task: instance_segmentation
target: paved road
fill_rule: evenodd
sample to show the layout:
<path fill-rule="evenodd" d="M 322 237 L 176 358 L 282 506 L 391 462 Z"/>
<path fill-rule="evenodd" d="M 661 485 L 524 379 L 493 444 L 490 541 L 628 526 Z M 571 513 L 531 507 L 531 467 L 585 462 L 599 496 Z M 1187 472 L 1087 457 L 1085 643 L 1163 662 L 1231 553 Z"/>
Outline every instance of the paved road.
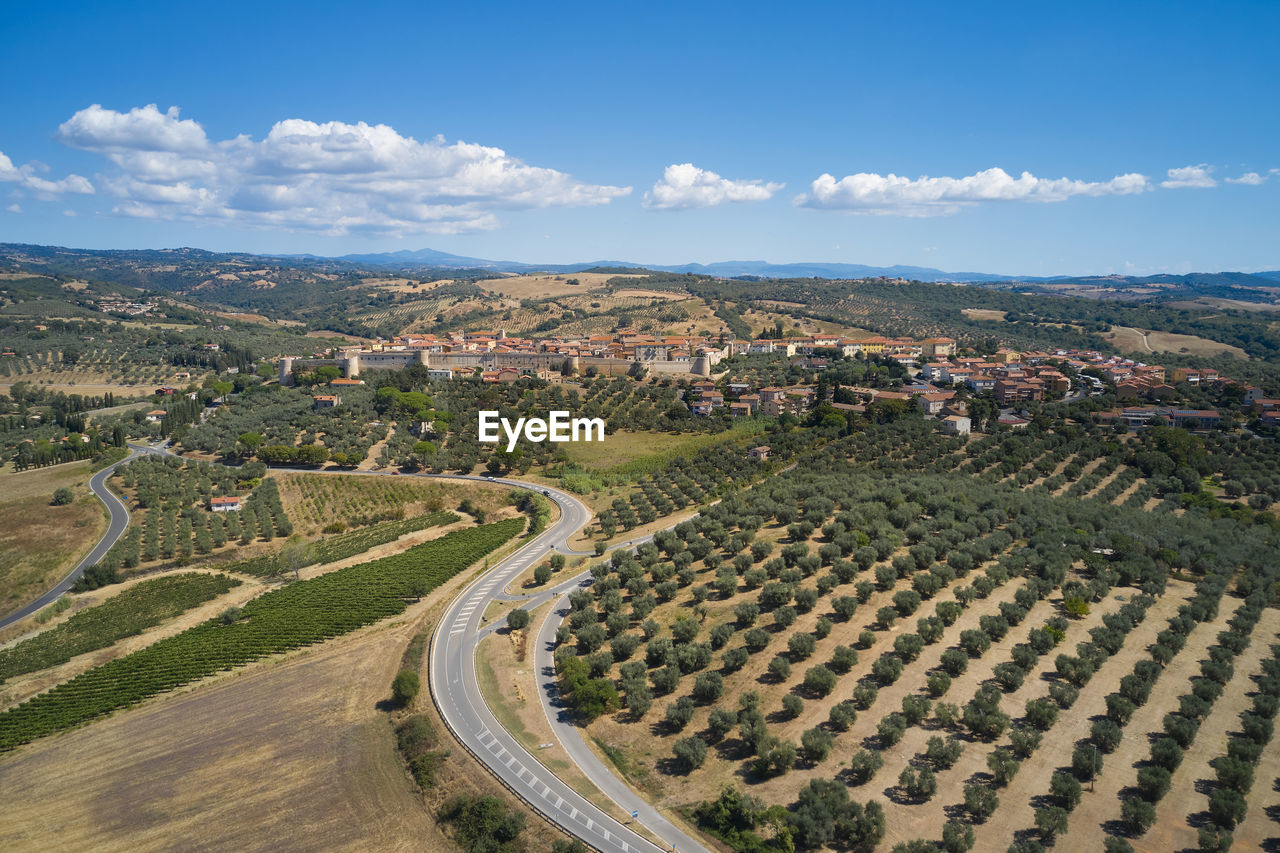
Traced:
<path fill-rule="evenodd" d="M 133 452 L 128 457 L 105 468 L 93 475 L 89 482 L 90 490 L 108 507 L 110 518 L 108 529 L 94 547 L 65 578 L 41 597 L 0 620 L 0 629 L 8 626 L 52 603 L 70 589 L 88 567 L 99 561 L 125 532 L 129 523 L 129 514 L 127 508 L 106 486 L 106 481 L 116 467 L 141 455 L 140 448 L 131 448 Z"/>
<path fill-rule="evenodd" d="M 545 620 L 536 640 L 534 656 L 540 698 L 554 734 L 570 758 L 597 787 L 626 812 L 637 814 L 638 821 L 680 851 L 704 851 L 704 847 L 673 824 L 655 807 L 637 794 L 608 767 L 587 744 L 568 711 L 560 700 L 554 662 L 555 636 L 557 628 L 569 613 L 568 592 L 564 592 L 554 606 L 552 614 Z M 590 575 L 582 586 L 589 586 Z"/>
<path fill-rule="evenodd" d="M 700 851 L 706 849 L 665 819 L 612 774 L 583 743 L 580 735 L 558 708 L 549 714 L 562 746 L 587 777 L 626 811 L 638 811 L 640 822 L 666 842 L 665 848 L 654 845 L 578 794 L 528 752 L 495 718 L 482 697 L 476 671 L 476 652 L 480 639 L 500 625 L 481 625 L 484 609 L 493 599 L 510 599 L 503 591 L 508 584 L 552 549 L 571 554 L 567 540 L 589 520 L 588 510 L 572 496 L 551 488 L 541 489 L 561 508 L 560 521 L 469 585 L 449 606 L 437 624 L 432 643 L 429 671 L 431 691 L 444 720 L 462 744 L 495 772 L 510 789 L 554 822 L 593 847 L 609 853 L 649 853 L 660 850 Z M 591 582 L 590 574 L 582 573 L 527 601 L 528 608 Z M 542 635 L 534 656 L 542 689 L 549 678 L 554 690 L 554 671 L 543 672 Z M 500 479 L 495 481 L 520 488 L 531 488 L 529 483 Z M 552 638 L 559 618 L 546 621 Z M 557 701 L 543 694 L 544 705 Z"/>
<path fill-rule="evenodd" d="M 632 791 L 589 749 L 559 701 L 552 657 L 555 630 L 567 611 L 567 593 L 592 584 L 587 571 L 532 596 L 507 594 L 504 589 L 533 563 L 549 553 L 584 555 L 568 546 L 569 539 L 590 520 L 590 513 L 579 500 L 560 490 L 514 480 L 464 475 L 405 475 L 489 482 L 541 492 L 560 507 L 560 520 L 474 581 L 451 603 L 437 625 L 432 642 L 429 672 L 430 689 L 444 720 L 461 743 L 499 777 L 507 787 L 562 828 L 598 850 L 614 853 L 654 853 L 658 851 L 707 851 L 701 844 L 667 820 L 660 812 Z M 476 648 L 483 637 L 502 627 L 502 622 L 482 626 L 483 609 L 493 600 L 520 600 L 528 610 L 557 597 L 556 612 L 546 620 L 535 649 L 540 698 L 559 743 L 548 748 L 561 748 L 592 782 L 625 811 L 637 813 L 637 820 L 667 844 L 664 848 L 650 842 L 577 793 L 529 753 L 495 718 L 481 695 L 476 668 Z M 126 531 L 128 522 L 127 508 L 104 487 L 114 465 L 94 476 L 90 486 L 112 510 L 112 525 L 107 535 L 69 578 L 26 612 L 39 608 L 62 593 Z M 132 445 L 129 460 L 144 454 L 173 455 L 166 441 L 158 446 Z M 653 538 L 645 535 L 622 545 L 631 549 Z M 335 472 L 390 476 L 391 471 Z"/>

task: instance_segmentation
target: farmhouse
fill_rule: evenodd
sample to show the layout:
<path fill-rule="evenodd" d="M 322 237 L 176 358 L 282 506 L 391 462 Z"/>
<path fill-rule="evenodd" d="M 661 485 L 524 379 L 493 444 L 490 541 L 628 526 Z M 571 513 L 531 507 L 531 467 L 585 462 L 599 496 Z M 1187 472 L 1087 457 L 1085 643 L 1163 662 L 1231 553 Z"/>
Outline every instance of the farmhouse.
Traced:
<path fill-rule="evenodd" d="M 241 498 L 238 496 L 215 496 L 210 499 L 210 507 L 212 511 L 219 512 L 238 511 L 241 507 Z"/>
<path fill-rule="evenodd" d="M 956 435 L 968 435 L 971 431 L 971 418 L 961 415 L 950 415 L 942 419 L 944 430 L 947 434 Z"/>

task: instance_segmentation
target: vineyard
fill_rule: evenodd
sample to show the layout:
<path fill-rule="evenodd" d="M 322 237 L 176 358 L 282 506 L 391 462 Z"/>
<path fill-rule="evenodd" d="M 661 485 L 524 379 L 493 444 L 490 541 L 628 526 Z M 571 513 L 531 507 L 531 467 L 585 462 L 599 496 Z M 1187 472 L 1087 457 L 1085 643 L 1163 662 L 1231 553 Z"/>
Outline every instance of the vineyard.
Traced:
<path fill-rule="evenodd" d="M 522 517 L 458 531 L 395 555 L 287 585 L 248 602 L 240 612 L 208 622 L 93 669 L 0 715 L 0 750 L 6 750 L 54 732 L 73 727 L 158 694 L 262 658 L 321 642 L 404 611 L 407 606 L 519 533 L 526 523 Z"/>
<path fill-rule="evenodd" d="M 311 543 L 291 543 L 279 552 L 260 556 L 228 564 L 223 568 L 237 573 L 264 576 L 274 576 L 296 571 L 311 565 L 330 563 L 349 558 L 375 547 L 392 542 L 409 533 L 458 521 L 460 517 L 450 512 L 434 512 L 402 519 L 386 521 L 363 528 L 323 538 Z"/>
<path fill-rule="evenodd" d="M 0 651 L 0 681 L 21 674 L 48 668 L 68 661 L 78 655 L 109 646 L 121 639 L 132 636 L 227 592 L 242 582 L 224 575 L 193 572 L 146 580 L 96 605 L 77 612 L 63 623 Z"/>
<path fill-rule="evenodd" d="M 451 501 L 456 503 L 462 490 L 478 506 L 489 512 L 509 504 L 509 499 L 502 490 L 469 487 L 447 481 L 406 478 L 351 476 L 336 478 L 328 475 L 281 472 L 272 476 L 279 484 L 286 511 L 300 529 L 312 532 L 340 532 L 343 527 L 357 527 L 384 521 L 438 512 Z"/>
<path fill-rule="evenodd" d="M 213 554 L 235 545 L 245 546 L 259 539 L 269 542 L 278 537 L 287 538 L 293 534 L 293 525 L 282 506 L 277 485 L 273 479 L 261 479 L 267 468 L 260 463 L 250 463 L 238 469 L 210 463 L 188 461 L 175 457 L 145 456 L 117 469 L 119 488 L 126 497 L 131 497 L 134 524 L 101 562 L 110 569 L 131 568 L 161 560 L 189 560 L 195 556 Z M 211 501 L 217 497 L 242 497 L 241 507 L 235 512 L 212 512 Z"/>
<path fill-rule="evenodd" d="M 1122 850 L 1156 826 L 1179 826 L 1175 847 L 1228 838 L 1271 785 L 1251 791 L 1253 770 L 1270 738 L 1280 690 L 1280 668 L 1271 649 L 1280 620 L 1268 605 L 1277 574 L 1275 517 L 1201 491 L 1201 478 L 1228 477 L 1243 492 L 1266 496 L 1271 480 L 1243 478 L 1258 467 L 1252 443 L 1149 431 L 1136 441 L 1120 441 L 1095 430 L 995 435 L 962 443 L 907 419 L 830 442 L 820 453 L 801 454 L 798 467 L 736 493 L 639 549 L 596 566 L 593 589 L 574 593 L 555 653 L 563 692 L 635 783 L 669 805 L 693 809 L 701 826 L 741 850 L 814 849 L 835 841 L 868 848 L 886 840 L 898 850 L 1037 850 L 1059 838 L 1073 849 Z M 654 482 L 644 497 L 655 512 L 674 500 Z"/>

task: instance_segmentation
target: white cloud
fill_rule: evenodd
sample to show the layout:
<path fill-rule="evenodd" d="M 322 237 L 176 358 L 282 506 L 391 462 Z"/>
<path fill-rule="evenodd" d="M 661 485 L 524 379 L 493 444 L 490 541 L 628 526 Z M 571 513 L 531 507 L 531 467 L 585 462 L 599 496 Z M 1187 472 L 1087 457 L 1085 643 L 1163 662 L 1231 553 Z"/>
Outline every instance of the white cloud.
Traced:
<path fill-rule="evenodd" d="M 1171 168 L 1167 170 L 1167 179 L 1160 183 L 1162 187 L 1167 189 L 1188 188 L 1209 188 L 1217 186 L 1217 181 L 1210 175 L 1214 168 L 1206 164 L 1200 164 L 1177 168 Z"/>
<path fill-rule="evenodd" d="M 780 183 L 766 183 L 759 180 L 732 180 L 724 178 L 714 172 L 701 169 L 689 163 L 669 165 L 664 171 L 663 176 L 645 196 L 644 207 L 667 210 L 711 207 L 727 202 L 751 202 L 767 200 L 785 185 Z"/>
<path fill-rule="evenodd" d="M 21 214 L 23 211 L 20 205 L 15 202 L 7 207 L 7 211 L 17 214 Z"/>
<path fill-rule="evenodd" d="M 357 231 L 396 234 L 419 232 L 454 233 L 496 228 L 499 210 L 598 205 L 630 193 L 632 188 L 585 184 L 558 170 L 527 165 L 498 148 L 437 138 L 421 141 L 402 135 L 390 126 L 286 119 L 276 123 L 261 141 L 242 134 L 227 140 L 210 140 L 200 123 L 180 117 L 175 106 L 162 113 L 154 104 L 120 113 L 95 105 L 78 112 L 60 127 L 58 137 L 67 144 L 104 155 L 117 168 L 103 180 L 105 188 L 120 199 L 116 212 L 142 218 L 198 220 L 342 234 Z"/>
<path fill-rule="evenodd" d="M 36 173 L 47 172 L 49 167 L 34 160 L 21 166 L 15 166 L 9 157 L 0 151 L 0 182 L 9 182 L 34 193 L 39 197 L 46 200 L 65 193 L 80 194 L 94 194 L 94 187 L 86 178 L 73 174 L 59 180 L 49 180 L 41 177 Z"/>
<path fill-rule="evenodd" d="M 95 104 L 76 113 L 59 127 L 58 138 L 68 145 L 92 150 L 139 151 L 164 151 L 186 153 L 207 148 L 209 143 L 203 128 L 193 120 L 180 120 L 177 106 L 172 106 L 162 114 L 154 104 L 134 108 L 127 113 L 120 113 Z"/>
<path fill-rule="evenodd" d="M 1255 172 L 1247 172 L 1236 178 L 1225 178 L 1226 183 L 1254 186 L 1263 184 L 1268 179 L 1269 175 L 1265 176 Z"/>
<path fill-rule="evenodd" d="M 1027 171 L 1016 179 L 998 167 L 964 177 L 923 177 L 912 179 L 891 174 L 857 173 L 838 180 L 830 174 L 824 174 L 812 182 L 810 193 L 798 196 L 794 201 L 797 206 L 875 214 L 914 216 L 948 215 L 980 202 L 1001 201 L 1059 202 L 1075 196 L 1127 195 L 1144 192 L 1150 188 L 1149 178 L 1133 172 L 1101 182 L 1089 182 L 1065 178 L 1053 179 L 1038 178 Z"/>

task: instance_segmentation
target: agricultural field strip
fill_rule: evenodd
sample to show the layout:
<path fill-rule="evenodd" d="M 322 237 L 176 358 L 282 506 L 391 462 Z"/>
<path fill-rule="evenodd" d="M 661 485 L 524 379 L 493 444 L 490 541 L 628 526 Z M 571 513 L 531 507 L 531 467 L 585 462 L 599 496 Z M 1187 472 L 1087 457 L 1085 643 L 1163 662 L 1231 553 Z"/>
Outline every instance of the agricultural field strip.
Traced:
<path fill-rule="evenodd" d="M 370 526 L 323 538 L 314 543 L 297 568 L 304 568 L 311 565 L 332 563 L 355 556 L 378 546 L 386 544 L 410 533 L 459 521 L 460 517 L 451 512 L 440 511 L 405 519 L 386 521 Z M 250 575 L 267 576 L 279 573 L 282 567 L 279 554 L 274 553 L 221 565 L 224 570 Z"/>
<path fill-rule="evenodd" d="M 121 496 L 134 493 L 130 529 L 112 549 L 107 562 L 113 567 L 131 568 L 145 562 L 213 553 L 238 539 L 243 546 L 259 536 L 267 540 L 293 535 L 293 526 L 280 503 L 277 486 L 273 479 L 264 479 L 243 495 L 242 477 L 254 482 L 266 473 L 265 466 L 255 464 L 262 471 L 254 477 L 249 472 L 217 464 L 181 460 L 176 457 L 146 454 L 118 468 L 111 484 Z M 204 508 L 214 497 L 239 496 L 243 503 L 235 513 L 220 513 Z"/>
<path fill-rule="evenodd" d="M 777 728 L 783 734 L 794 734 L 816 720 L 825 720 L 829 706 L 836 704 L 849 692 L 847 688 L 871 676 L 871 667 L 880 653 L 892 652 L 892 642 L 895 635 L 906 630 L 911 623 L 909 618 L 900 621 L 898 630 L 874 631 L 876 609 L 890 605 L 895 592 L 911 588 L 910 578 L 901 578 L 890 588 L 876 591 L 857 610 L 867 616 L 856 631 L 851 623 L 839 633 L 855 636 L 862 630 L 873 630 L 876 640 L 869 648 L 859 650 L 859 662 L 839 679 L 837 688 L 826 699 L 814 701 L 808 704 L 822 712 L 807 709 L 803 718 Z M 766 649 L 751 656 L 747 666 L 725 679 L 725 694 L 732 694 L 735 688 L 745 690 L 765 676 L 770 657 L 766 652 L 780 653 L 772 641 Z M 869 708 L 848 731 L 837 734 L 834 755 L 843 749 L 855 746 L 875 733 Z M 879 689 L 875 707 L 898 707 L 902 695 L 909 693 L 903 679 Z M 958 637 L 961 629 L 954 625 L 945 629 L 944 640 L 927 647 L 912 667 L 918 671 L 947 648 L 946 639 Z M 839 642 L 835 631 L 831 636 L 820 641 L 807 662 L 814 663 L 826 660 L 824 656 Z M 788 633 L 797 633 L 817 622 L 824 612 L 819 606 L 804 615 L 808 622 L 797 621 Z M 930 601 L 954 600 L 954 587 L 961 585 L 955 581 L 945 590 L 940 590 Z M 1013 590 L 1007 583 L 990 596 L 997 601 L 1012 600 Z M 802 680 L 802 673 L 797 673 L 783 685 L 786 693 Z M 694 721 L 703 723 L 714 707 L 699 711 Z M 734 604 L 754 598 L 740 593 L 734 595 Z M 869 570 L 860 574 L 855 580 L 867 580 L 873 573 Z M 732 615 L 732 608 L 725 606 L 720 616 Z M 907 553 L 904 547 L 891 555 L 889 559 Z M 977 627 L 978 613 L 972 616 L 973 627 Z M 886 695 L 898 700 L 884 704 Z M 766 686 L 765 693 L 779 692 Z M 966 616 L 977 608 L 965 609 Z M 860 730 L 859 725 L 865 726 L 867 730 Z"/>
<path fill-rule="evenodd" d="M 1143 486 L 1143 479 L 1137 478 L 1110 502 L 1114 505 L 1119 506 L 1125 505 L 1126 501 Z"/>
<path fill-rule="evenodd" d="M 239 620 L 229 625 L 213 620 L 89 671 L 0 715 L 0 750 L 8 749 L 212 675 L 274 654 L 318 643 L 403 611 L 409 598 L 421 596 L 517 534 L 525 523 L 524 517 L 457 531 L 404 552 L 279 588 L 247 603 Z M 436 562 L 422 577 L 415 577 L 424 560 Z"/>
<path fill-rule="evenodd" d="M 1280 749 L 1275 748 L 1273 735 L 1273 745 L 1268 749 L 1263 749 L 1260 761 L 1256 767 L 1254 784 L 1247 798 L 1248 809 L 1245 819 L 1237 828 L 1235 835 L 1247 849 L 1265 850 L 1275 848 L 1280 840 Z M 1280 636 L 1280 625 L 1276 625 L 1275 610 L 1264 611 L 1252 643 L 1273 644 Z"/>
<path fill-rule="evenodd" d="M 1146 703 L 1137 709 L 1124 728 L 1124 745 L 1140 745 L 1134 762 L 1126 764 L 1121 761 L 1124 746 L 1108 756 L 1092 790 L 1086 787 L 1069 833 L 1070 842 L 1088 850 L 1100 849 L 1108 832 L 1107 823 L 1120 823 L 1121 792 L 1136 784 L 1138 765 L 1149 761 L 1149 735 L 1163 733 L 1162 722 L 1164 715 L 1178 707 L 1178 697 L 1189 691 L 1189 683 L 1185 674 L 1199 671 L 1192 668 L 1203 658 L 1225 623 L 1241 604 L 1242 600 L 1224 596 L 1218 618 L 1209 622 L 1197 622 L 1186 639 L 1186 644 L 1156 682 Z M 1182 795 L 1196 796 L 1191 783 L 1197 778 L 1183 775 L 1189 765 L 1198 764 L 1188 756 L 1174 775 L 1170 791 L 1157 807 L 1158 813 L 1183 814 L 1177 811 L 1169 812 L 1166 804 Z M 1195 745 L 1208 736 L 1210 716 L 1202 726 Z M 1221 709 L 1227 697 L 1225 692 L 1214 705 L 1215 712 Z M 1221 752 L 1225 752 L 1227 727 L 1222 730 Z M 1235 679 L 1251 674 L 1237 668 Z M 1213 773 L 1201 764 L 1200 769 L 1211 779 Z M 1195 844 L 1193 832 L 1186 843 Z"/>
<path fill-rule="evenodd" d="M 1102 492 L 1119 476 L 1125 471 L 1124 466 L 1118 466 L 1100 480 L 1097 485 L 1082 496 L 1085 498 L 1096 498 Z"/>
<path fill-rule="evenodd" d="M 1083 466 L 1080 476 L 1073 481 L 1069 481 L 1059 488 L 1053 491 L 1053 496 L 1060 497 L 1064 495 L 1074 484 L 1084 477 L 1089 475 L 1105 461 L 1104 457 L 1099 457 L 1091 460 Z"/>
<path fill-rule="evenodd" d="M 736 683 L 740 684 L 744 679 L 749 680 L 754 676 L 758 675 L 759 670 L 758 665 L 754 668 L 746 668 L 740 675 L 735 677 L 735 680 L 730 682 L 730 686 Z M 884 601 L 892 594 L 893 590 L 889 590 L 876 594 L 878 600 L 869 601 L 868 604 L 864 605 L 868 609 L 874 609 L 875 605 L 879 601 Z M 814 612 L 810 614 L 810 618 L 816 620 L 818 613 Z M 764 656 L 757 656 L 756 660 L 762 663 Z M 795 723 L 786 729 L 789 730 L 795 728 Z M 816 660 L 822 659 L 820 655 L 812 659 Z M 769 695 L 773 693 L 773 690 L 768 690 Z M 812 713 L 805 716 L 812 718 Z M 834 639 L 827 642 L 834 643 Z M 798 625 L 793 627 L 799 627 L 799 622 Z"/>
<path fill-rule="evenodd" d="M 1055 649 L 1040 657 L 1035 668 L 1028 674 L 1022 686 L 1015 691 L 1002 695 L 1000 708 L 1017 722 L 1028 700 L 1048 697 L 1046 686 L 1050 681 L 1054 657 L 1058 649 L 1072 648 L 1071 642 L 1087 638 L 1089 630 L 1102 624 L 1102 616 L 1117 610 L 1120 603 L 1113 595 L 1096 604 L 1086 618 L 1069 620 L 1065 636 Z M 973 780 L 989 775 L 987 759 L 997 748 L 1008 747 L 1011 742 L 1007 735 L 988 742 L 973 738 L 967 738 L 964 753 L 951 769 L 937 771 L 938 793 L 928 802 L 963 804 L 963 787 Z M 891 803 L 886 808 L 886 817 L 900 813 L 905 820 L 919 820 L 920 814 L 912 815 L 910 811 L 914 806 Z M 910 834 L 900 832 L 901 840 L 909 840 Z M 964 698 L 958 695 L 950 699 Z M 894 808 L 903 810 L 895 813 Z"/>
<path fill-rule="evenodd" d="M 923 680 L 929 671 L 938 667 L 942 653 L 953 647 L 963 630 L 978 629 L 979 618 L 987 613 L 986 604 L 993 613 L 1000 603 L 1013 601 L 1016 584 L 1005 583 L 984 600 L 977 601 L 965 608 L 956 622 L 946 628 L 942 640 L 926 647 L 918 659 L 909 666 L 914 678 L 903 676 L 892 684 L 879 687 L 874 705 L 865 712 L 860 712 L 858 719 L 848 732 L 838 736 L 837 745 L 844 741 L 847 748 L 857 748 L 876 737 L 876 725 L 883 714 L 900 710 L 903 697 L 920 694 Z M 952 686 L 941 699 L 952 702 L 962 695 L 965 701 L 973 691 L 962 692 L 962 680 L 975 689 L 987 676 L 978 677 L 978 673 L 986 672 L 998 662 L 994 656 L 998 647 L 1008 641 L 1007 637 L 995 644 L 979 659 L 972 661 L 964 674 L 953 678 Z M 892 652 L 892 641 L 895 634 L 907 631 L 910 619 L 902 620 L 903 629 L 877 632 L 877 642 L 862 655 L 859 666 L 853 671 L 861 677 L 870 677 L 870 666 L 881 653 Z M 911 750 L 901 746 L 912 738 L 919 739 L 921 750 L 928 735 L 936 733 L 921 726 L 912 726 L 898 744 L 888 751 L 890 761 L 901 757 L 904 763 L 920 749 Z M 867 785 L 878 779 L 896 780 L 898 773 L 883 775 L 891 762 L 887 761 Z M 954 600 L 935 595 L 932 601 Z M 1028 629 L 1035 626 L 1024 621 Z M 984 668 L 983 661 L 991 665 Z"/>
<path fill-rule="evenodd" d="M 214 599 L 205 602 L 175 617 L 137 634 L 118 640 L 109 646 L 79 655 L 64 663 L 16 677 L 0 687 L 0 712 L 15 707 L 55 686 L 109 661 L 133 653 L 162 640 L 179 634 L 191 627 L 218 617 L 232 607 L 242 607 L 250 600 L 265 591 L 263 583 L 251 580 Z"/>
<path fill-rule="evenodd" d="M 1022 764 L 1017 776 L 1022 779 L 1047 780 L 1057 768 L 1070 765 L 1070 755 L 1077 741 L 1089 736 L 1091 720 L 1106 713 L 1104 685 L 1115 685 L 1132 670 L 1132 662 L 1124 649 L 1144 649 L 1155 642 L 1156 635 L 1167 627 L 1168 619 L 1176 613 L 1178 608 L 1194 596 L 1194 589 L 1188 586 L 1178 592 L 1172 587 L 1147 610 L 1145 619 L 1128 634 L 1121 652 L 1108 658 L 1094 674 L 1073 705 L 1060 713 L 1058 720 L 1050 731 L 1053 735 Z M 1011 844 L 1017 830 L 1034 825 L 1034 807 L 1030 798 L 1025 799 L 1010 792 L 1002 799 L 1001 806 L 987 822 L 975 826 L 976 850 L 1003 850 Z"/>
<path fill-rule="evenodd" d="M 975 738 L 966 738 L 964 753 L 950 769 L 936 771 L 939 792 L 925 804 L 900 803 L 889 800 L 884 806 L 889 831 L 886 837 L 888 841 L 904 841 L 917 837 L 909 831 L 915 821 L 921 819 L 920 809 L 937 809 L 940 803 L 962 803 L 964 786 L 975 776 L 988 773 L 987 756 L 997 748 L 1010 745 L 1007 735 L 988 743 Z M 1059 650 L 1074 648 L 1074 642 L 1086 639 L 1088 630 L 1102 624 L 1102 615 L 1118 610 L 1120 603 L 1114 595 L 1094 605 L 1086 618 L 1069 620 L 1066 635 L 1053 651 L 1040 656 L 1036 667 L 1028 673 L 1022 686 L 1013 692 L 1001 694 L 1001 709 L 1015 720 L 1022 714 L 1026 701 L 1047 695 L 1048 676 L 1054 669 L 1054 657 Z M 972 664 L 965 674 L 953 679 L 951 689 L 938 700 L 963 704 L 990 675 L 995 666 L 1009 659 L 1007 652 L 1016 644 L 1007 637 L 983 655 L 982 679 L 972 676 L 980 668 Z M 894 762 L 908 755 L 910 759 L 891 766 L 889 762 L 875 776 L 893 786 L 902 767 L 920 757 L 928 736 L 945 733 L 939 729 L 918 730 L 911 728 L 892 752 Z M 1011 633 L 1025 625 L 1028 633 L 1044 621 L 1056 608 L 1057 600 L 1043 599 Z M 978 613 L 973 613 L 969 627 L 977 628 Z M 969 609 L 960 618 L 970 617 Z M 1002 649 L 1004 656 L 995 656 Z"/>
<path fill-rule="evenodd" d="M 1180 849 L 1197 845 L 1196 830 L 1188 823 L 1188 819 L 1205 811 L 1215 775 L 1209 762 L 1226 754 L 1229 735 L 1240 730 L 1239 714 L 1250 707 L 1245 697 L 1256 688 L 1252 677 L 1260 673 L 1262 661 L 1271 656 L 1271 646 L 1280 627 L 1280 611 L 1266 607 L 1252 634 L 1251 643 L 1234 661 L 1234 673 L 1200 726 L 1196 739 L 1187 750 L 1182 762 L 1172 775 L 1170 791 L 1157 806 L 1157 822 L 1149 834 L 1163 828 L 1172 832 L 1166 837 Z M 1256 773 L 1251 794 L 1274 790 L 1273 780 Z M 1214 625 L 1216 633 L 1228 617 L 1220 614 Z M 1210 783 L 1206 793 L 1202 793 L 1197 784 L 1201 779 Z M 1275 745 L 1263 749 L 1263 757 L 1276 752 Z M 1261 817 L 1269 817 L 1273 822 L 1271 834 L 1276 835 L 1274 818 L 1259 810 Z M 1188 686 L 1184 681 L 1181 692 L 1187 692 Z M 1254 813 L 1252 803 L 1246 818 Z M 1231 599 L 1237 607 L 1239 600 Z"/>
<path fill-rule="evenodd" d="M 79 611 L 60 624 L 0 651 L 0 681 L 67 662 L 75 656 L 106 647 L 125 637 L 132 636 L 227 592 L 242 582 L 228 576 L 194 572 L 144 581 L 95 606 Z"/>
<path fill-rule="evenodd" d="M 963 706 L 983 684 L 991 680 L 995 666 L 1009 659 L 1009 652 L 1017 643 L 1025 641 L 1028 633 L 1053 614 L 1054 604 L 1047 598 L 1038 601 L 1019 625 L 1013 626 L 1005 637 L 993 644 L 980 658 L 973 660 L 963 674 L 953 677 L 951 687 L 939 700 L 952 702 Z M 893 787 L 902 769 L 916 760 L 923 751 L 928 736 L 944 733 L 931 727 L 909 726 L 906 735 L 890 750 L 886 750 L 886 762 L 871 781 L 887 781 L 889 789 Z M 904 678 L 892 685 L 904 684 L 905 688 L 895 698 L 899 701 L 886 703 L 885 708 L 901 708 L 901 698 L 907 695 L 921 695 L 920 683 Z M 993 604 L 1013 600 L 1014 583 L 1006 583 L 1001 590 L 1004 594 L 996 601 L 996 592 L 986 600 Z M 953 628 L 972 613 L 967 628 L 978 629 L 979 607 L 973 606 L 966 610 Z M 1013 707 L 1010 694 L 1002 694 L 1002 709 L 1014 716 L 1021 710 L 1020 706 Z M 966 743 L 966 752 L 982 751 L 983 743 L 975 739 Z M 940 787 L 947 774 L 956 771 L 954 767 L 947 771 L 937 771 Z M 880 705 L 891 688 L 883 688 L 876 704 Z M 918 676 L 923 676 L 932 666 L 923 670 L 917 669 Z M 1038 659 L 1041 666 L 1050 655 L 1043 655 Z M 886 808 L 886 816 L 890 815 L 890 806 L 899 805 L 891 802 Z M 918 666 L 923 657 L 911 666 Z M 1030 678 L 1022 686 L 1029 686 Z M 898 806 L 908 809 L 912 806 Z"/>

